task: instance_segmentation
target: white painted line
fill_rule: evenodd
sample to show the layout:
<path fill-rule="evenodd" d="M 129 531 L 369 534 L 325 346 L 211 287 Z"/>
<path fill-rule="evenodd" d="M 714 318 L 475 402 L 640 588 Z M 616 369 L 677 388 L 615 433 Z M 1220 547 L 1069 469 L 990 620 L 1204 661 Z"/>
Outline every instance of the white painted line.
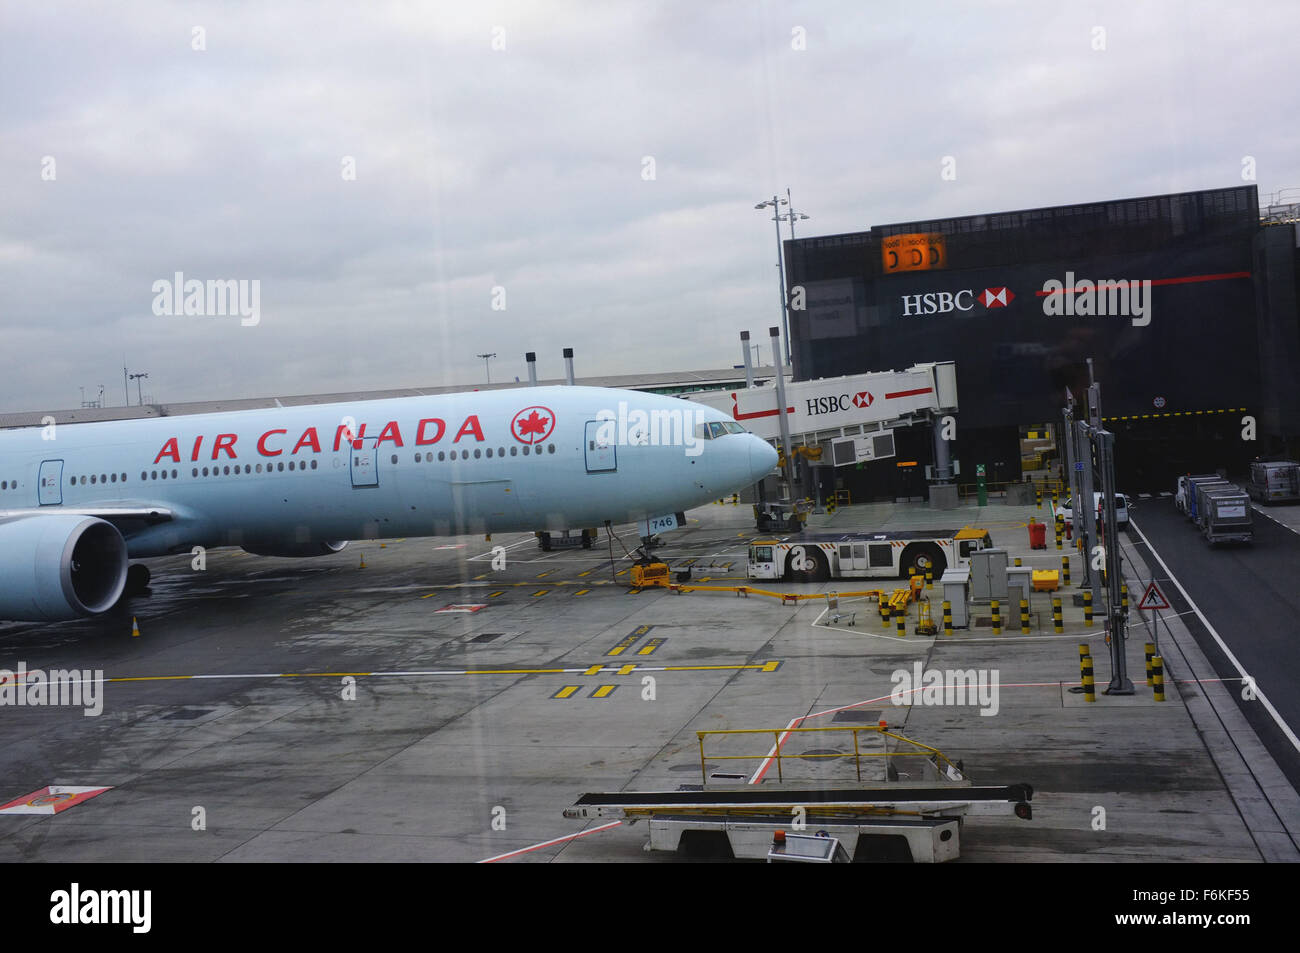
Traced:
<path fill-rule="evenodd" d="M 1196 615 L 1243 679 L 1249 677 L 1240 663 L 1196 604 L 1151 543 L 1135 523 L 1130 522 L 1131 528 L 1136 531 L 1151 554 L 1157 561 Z M 1300 740 L 1268 700 L 1261 687 L 1256 683 L 1254 693 L 1296 749 L 1300 752 Z"/>
<path fill-rule="evenodd" d="M 622 820 L 611 822 L 611 823 L 554 839 L 517 850 L 478 861 L 478 863 L 491 863 L 550 846 L 622 825 Z"/>

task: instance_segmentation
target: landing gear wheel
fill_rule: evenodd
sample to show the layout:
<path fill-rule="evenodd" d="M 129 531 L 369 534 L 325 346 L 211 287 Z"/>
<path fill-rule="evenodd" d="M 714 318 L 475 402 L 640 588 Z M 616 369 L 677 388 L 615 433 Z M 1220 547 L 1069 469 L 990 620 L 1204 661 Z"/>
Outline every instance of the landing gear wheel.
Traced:
<path fill-rule="evenodd" d="M 539 546 L 542 551 L 547 552 L 552 551 L 551 537 L 549 533 L 542 533 L 539 537 Z"/>
<path fill-rule="evenodd" d="M 139 595 L 147 592 L 151 578 L 151 570 L 143 564 L 137 563 L 129 566 L 127 573 L 125 586 L 123 592 L 123 597 Z"/>

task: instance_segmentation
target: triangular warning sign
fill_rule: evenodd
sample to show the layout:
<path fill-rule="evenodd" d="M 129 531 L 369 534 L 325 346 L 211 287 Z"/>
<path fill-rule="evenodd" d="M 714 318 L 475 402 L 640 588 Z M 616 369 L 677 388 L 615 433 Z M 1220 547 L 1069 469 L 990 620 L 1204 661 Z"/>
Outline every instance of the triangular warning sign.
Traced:
<path fill-rule="evenodd" d="M 1151 581 L 1138 603 L 1138 609 L 1143 610 L 1152 610 L 1169 609 L 1170 605 L 1155 581 Z"/>

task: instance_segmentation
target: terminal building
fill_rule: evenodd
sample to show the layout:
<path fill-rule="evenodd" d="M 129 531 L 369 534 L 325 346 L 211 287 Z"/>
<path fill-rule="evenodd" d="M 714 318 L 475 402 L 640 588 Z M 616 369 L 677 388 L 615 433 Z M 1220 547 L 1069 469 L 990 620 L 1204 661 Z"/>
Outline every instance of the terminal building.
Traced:
<path fill-rule="evenodd" d="M 1120 487 L 1131 492 L 1171 489 L 1178 473 L 1220 469 L 1240 473 L 1254 457 L 1294 454 L 1300 445 L 1300 323 L 1297 319 L 1298 264 L 1295 207 L 1261 211 L 1255 185 L 879 226 L 849 234 L 804 238 L 785 242 L 794 380 L 803 380 L 906 367 L 921 361 L 956 361 L 960 407 L 953 455 L 961 464 L 959 483 L 974 483 L 976 464 L 983 464 L 990 483 L 1020 481 L 1026 440 L 1059 430 L 1067 387 L 1082 405 L 1092 359 L 1106 425 L 1117 434 L 1117 475 Z M 925 481 L 901 464 L 933 458 L 929 433 L 899 432 L 899 457 L 836 472 L 837 483 L 859 500 L 921 495 Z M 1050 453 L 1043 467 L 1051 473 L 1059 463 Z"/>

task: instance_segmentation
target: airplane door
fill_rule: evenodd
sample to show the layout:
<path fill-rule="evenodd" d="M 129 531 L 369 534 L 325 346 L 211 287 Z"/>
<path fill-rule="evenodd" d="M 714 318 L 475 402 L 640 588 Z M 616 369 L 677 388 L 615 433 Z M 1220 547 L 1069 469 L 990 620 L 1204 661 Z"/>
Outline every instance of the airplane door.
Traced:
<path fill-rule="evenodd" d="M 38 479 L 38 501 L 40 505 L 54 505 L 62 503 L 61 489 L 62 485 L 61 480 L 63 465 L 63 460 L 49 460 L 41 462 Z"/>
<path fill-rule="evenodd" d="M 378 473 L 377 468 L 378 460 L 377 439 L 375 444 L 364 446 L 360 450 L 353 447 L 350 451 L 350 469 L 352 486 L 356 488 L 378 486 Z"/>
<path fill-rule="evenodd" d="M 610 442 L 601 440 L 598 435 L 604 421 L 587 421 L 585 432 L 585 456 L 587 473 L 616 471 L 616 447 Z"/>

